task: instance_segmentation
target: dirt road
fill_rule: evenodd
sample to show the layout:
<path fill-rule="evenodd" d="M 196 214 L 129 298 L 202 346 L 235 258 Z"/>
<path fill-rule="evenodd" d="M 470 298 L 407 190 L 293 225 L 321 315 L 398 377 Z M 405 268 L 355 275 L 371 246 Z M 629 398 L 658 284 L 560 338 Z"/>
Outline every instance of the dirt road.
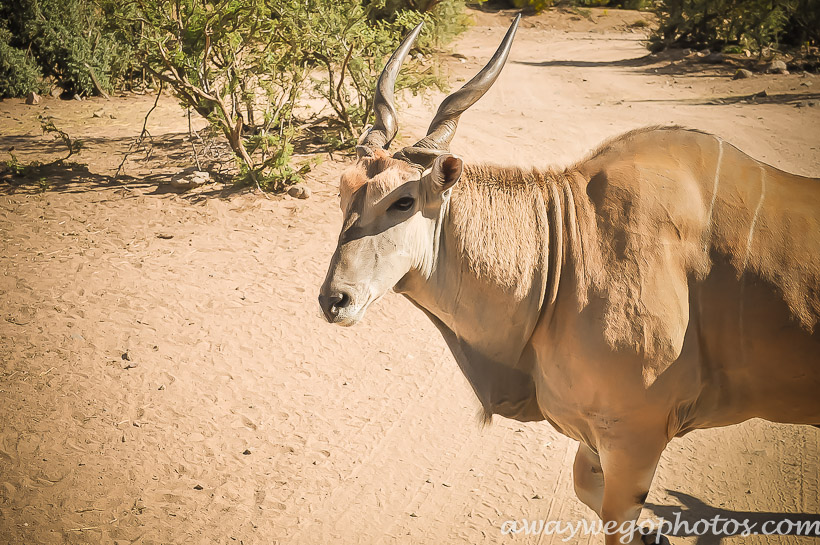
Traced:
<path fill-rule="evenodd" d="M 187 118 L 171 99 L 163 100 L 148 126 L 159 143 L 153 159 L 131 162 L 127 185 L 107 181 L 152 100 L 145 98 L 75 103 L 47 100 L 33 108 L 12 100 L 0 103 L 0 147 L 30 161 L 53 150 L 34 118 L 47 106 L 63 128 L 88 140 L 80 159 L 89 167 L 48 182 L 48 191 L 0 185 L 0 543 L 233 544 L 324 543 L 599 543 L 602 538 L 585 535 L 501 535 L 500 526 L 508 519 L 595 520 L 572 492 L 571 466 L 576 444 L 544 424 L 522 424 L 498 418 L 488 429 L 478 426 L 478 403 L 432 324 L 400 296 L 388 295 L 352 330 L 324 324 L 315 299 L 340 225 L 335 185 L 344 162 L 326 161 L 311 173 L 312 198 L 305 201 L 207 189 L 189 195 L 171 193 L 163 183 L 188 160 L 183 146 L 172 147 L 187 130 Z M 467 159 L 526 165 L 569 164 L 606 138 L 642 125 L 677 123 L 714 132 L 761 160 L 795 173 L 820 176 L 820 109 L 803 102 L 819 100 L 820 77 L 796 74 L 732 81 L 724 69 L 645 57 L 640 34 L 627 26 L 641 15 L 594 11 L 591 20 L 551 14 L 525 20 L 504 73 L 490 93 L 464 115 L 452 148 Z M 820 430 L 754 421 L 730 428 L 696 432 L 673 442 L 665 453 L 648 500 L 655 514 L 669 518 L 680 509 L 685 519 L 820 520 Z M 450 59 L 453 86 L 471 75 L 491 55 L 509 20 L 506 14 L 475 13 L 476 25 L 453 45 L 467 60 Z M 421 137 L 439 97 L 428 100 L 413 99 L 401 109 L 401 139 Z M 809 543 L 798 536 L 713 538 L 682 535 L 673 543 Z M 91 117 L 100 107 L 116 116 Z"/>

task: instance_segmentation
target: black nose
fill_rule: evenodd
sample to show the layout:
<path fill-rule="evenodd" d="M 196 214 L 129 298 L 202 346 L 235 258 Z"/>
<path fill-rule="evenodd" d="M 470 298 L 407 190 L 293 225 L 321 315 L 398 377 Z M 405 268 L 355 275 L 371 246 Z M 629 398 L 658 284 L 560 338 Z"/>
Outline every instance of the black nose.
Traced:
<path fill-rule="evenodd" d="M 329 322 L 334 322 L 340 310 L 346 307 L 350 304 L 351 298 L 347 293 L 341 292 L 337 292 L 329 295 L 320 295 L 318 299 L 321 307 L 325 316 Z"/>

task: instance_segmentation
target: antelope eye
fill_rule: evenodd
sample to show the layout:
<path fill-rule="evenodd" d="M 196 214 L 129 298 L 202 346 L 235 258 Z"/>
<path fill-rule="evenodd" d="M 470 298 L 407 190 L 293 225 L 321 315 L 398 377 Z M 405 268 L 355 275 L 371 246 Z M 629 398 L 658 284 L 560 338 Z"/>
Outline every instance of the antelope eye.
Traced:
<path fill-rule="evenodd" d="M 410 209 L 413 205 L 415 201 L 412 197 L 402 197 L 393 203 L 389 208 L 389 210 L 406 211 Z"/>

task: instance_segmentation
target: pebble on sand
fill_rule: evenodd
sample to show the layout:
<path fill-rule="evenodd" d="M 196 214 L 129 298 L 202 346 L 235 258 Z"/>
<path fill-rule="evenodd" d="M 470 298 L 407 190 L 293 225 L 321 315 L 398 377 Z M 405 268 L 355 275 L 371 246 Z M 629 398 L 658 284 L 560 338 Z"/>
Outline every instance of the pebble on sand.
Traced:
<path fill-rule="evenodd" d="M 770 63 L 767 68 L 767 72 L 770 73 L 784 74 L 788 74 L 787 66 L 785 62 L 781 60 L 775 60 Z"/>
<path fill-rule="evenodd" d="M 294 185 L 288 189 L 288 194 L 292 197 L 300 199 L 305 199 L 309 198 L 311 194 L 310 189 L 305 186 L 301 185 Z"/>
<path fill-rule="evenodd" d="M 192 189 L 203 185 L 211 181 L 211 174 L 205 171 L 195 171 L 186 170 L 174 176 L 170 181 L 170 185 L 176 189 L 184 191 Z"/>

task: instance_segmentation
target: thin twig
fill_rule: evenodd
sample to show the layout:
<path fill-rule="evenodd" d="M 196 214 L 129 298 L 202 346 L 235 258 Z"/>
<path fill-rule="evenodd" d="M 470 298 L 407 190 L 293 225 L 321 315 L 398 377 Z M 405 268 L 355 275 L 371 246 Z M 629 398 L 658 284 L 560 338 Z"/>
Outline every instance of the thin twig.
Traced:
<path fill-rule="evenodd" d="M 121 171 L 129 156 L 135 149 L 139 149 L 142 145 L 145 136 L 151 137 L 150 133 L 147 130 L 147 124 L 149 117 L 156 107 L 163 90 L 164 82 L 160 80 L 159 88 L 153 105 L 150 110 L 146 114 L 141 132 L 138 138 L 130 145 L 123 158 L 114 176 L 114 181 L 119 177 Z"/>
<path fill-rule="evenodd" d="M 188 125 L 189 139 L 192 149 L 196 165 L 197 171 L 202 171 L 202 167 L 201 167 L 193 136 L 194 133 L 192 128 L 191 115 L 191 109 L 189 106 L 187 110 L 188 118 Z"/>

